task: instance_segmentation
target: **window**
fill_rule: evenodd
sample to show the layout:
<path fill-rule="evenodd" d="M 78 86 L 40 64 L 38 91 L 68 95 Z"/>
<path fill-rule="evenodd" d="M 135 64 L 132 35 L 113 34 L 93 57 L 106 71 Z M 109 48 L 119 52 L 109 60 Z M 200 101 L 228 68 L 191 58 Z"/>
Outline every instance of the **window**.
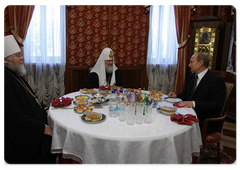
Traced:
<path fill-rule="evenodd" d="M 26 54 L 25 57 L 25 62 L 36 63 L 61 63 L 63 60 L 60 58 L 65 57 L 64 51 L 65 45 L 65 33 L 64 34 L 65 28 L 64 23 L 65 17 L 62 13 L 61 9 L 59 5 L 53 6 L 36 5 L 34 11 L 28 31 L 27 36 L 24 43 L 24 50 Z M 66 7 L 62 6 L 63 10 Z"/>
<path fill-rule="evenodd" d="M 65 42 L 66 38 L 65 19 L 66 21 L 65 10 L 65 6 L 37 6 L 36 4 L 33 14 L 28 31 L 26 38 L 24 42 L 24 58 L 26 70 L 27 70 L 26 79 L 38 97 L 38 99 L 46 105 L 53 101 L 54 97 L 59 97 L 64 95 L 65 91 L 64 78 L 66 58 L 66 47 Z"/>
<path fill-rule="evenodd" d="M 177 44 L 176 29 L 175 24 L 174 7 L 172 6 L 162 6 L 152 5 L 150 11 L 151 9 L 150 16 L 149 32 L 148 53 L 148 64 L 177 64 Z"/>
<path fill-rule="evenodd" d="M 152 90 L 161 91 L 167 95 L 170 91 L 173 91 L 174 87 L 175 74 L 177 66 L 177 54 L 178 46 L 177 41 L 175 21 L 174 6 L 165 6 L 151 5 L 150 12 L 149 34 L 148 41 L 147 69 L 147 74 L 149 82 L 148 86 L 148 90 Z"/>

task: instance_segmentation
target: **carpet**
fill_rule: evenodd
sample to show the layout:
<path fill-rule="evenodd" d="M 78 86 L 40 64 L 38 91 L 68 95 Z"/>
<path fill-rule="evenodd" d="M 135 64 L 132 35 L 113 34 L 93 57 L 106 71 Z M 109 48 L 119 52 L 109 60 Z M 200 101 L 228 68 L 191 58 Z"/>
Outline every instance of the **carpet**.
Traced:
<path fill-rule="evenodd" d="M 217 154 L 217 149 L 216 145 L 210 144 L 209 145 L 205 145 L 201 150 L 201 156 L 211 156 L 215 157 Z M 220 156 L 221 160 L 220 164 L 231 164 L 235 162 L 235 159 L 230 156 L 221 149 L 220 150 Z M 216 160 L 212 159 L 208 159 L 206 160 L 202 160 L 201 164 L 218 164 L 218 162 Z"/>

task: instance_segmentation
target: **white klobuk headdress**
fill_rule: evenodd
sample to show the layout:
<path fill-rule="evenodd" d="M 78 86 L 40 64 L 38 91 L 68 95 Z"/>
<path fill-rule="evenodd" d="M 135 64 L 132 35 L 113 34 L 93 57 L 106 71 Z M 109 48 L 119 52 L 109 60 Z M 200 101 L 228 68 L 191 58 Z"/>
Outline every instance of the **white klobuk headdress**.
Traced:
<path fill-rule="evenodd" d="M 21 50 L 18 44 L 13 36 L 14 35 L 7 35 L 9 36 L 5 36 L 4 39 L 4 58 L 5 58 L 11 55 L 21 51 Z"/>

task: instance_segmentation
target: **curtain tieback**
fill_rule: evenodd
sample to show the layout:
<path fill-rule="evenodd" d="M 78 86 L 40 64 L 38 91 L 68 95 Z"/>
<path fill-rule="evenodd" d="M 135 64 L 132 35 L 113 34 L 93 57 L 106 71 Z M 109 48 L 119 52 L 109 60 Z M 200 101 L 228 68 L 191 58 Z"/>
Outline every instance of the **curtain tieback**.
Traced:
<path fill-rule="evenodd" d="M 234 40 L 233 43 L 236 47 L 237 45 L 237 41 Z"/>
<path fill-rule="evenodd" d="M 188 35 L 186 39 L 182 42 L 179 44 L 178 45 L 178 49 L 180 49 L 184 47 L 187 43 L 189 38 L 190 38 L 190 35 Z"/>
<path fill-rule="evenodd" d="M 21 44 L 23 43 L 23 39 L 19 36 L 18 35 L 12 28 L 11 26 L 10 28 L 12 33 L 17 41 Z"/>

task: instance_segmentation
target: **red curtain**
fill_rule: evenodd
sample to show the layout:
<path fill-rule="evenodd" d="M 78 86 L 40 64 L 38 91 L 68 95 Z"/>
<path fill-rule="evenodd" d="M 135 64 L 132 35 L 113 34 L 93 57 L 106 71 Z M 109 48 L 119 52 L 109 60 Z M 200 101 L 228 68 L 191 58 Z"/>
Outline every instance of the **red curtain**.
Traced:
<path fill-rule="evenodd" d="M 177 40 L 179 45 L 178 52 L 178 61 L 176 74 L 174 92 L 177 93 L 178 93 L 182 91 L 185 85 L 185 81 L 187 65 L 188 61 L 187 60 L 187 44 L 189 37 L 188 33 L 189 33 L 190 22 L 191 12 L 191 6 L 174 6 L 175 14 L 175 20 L 177 36 Z"/>
<path fill-rule="evenodd" d="M 30 5 L 26 6 L 8 6 L 9 14 L 9 26 L 11 30 L 11 32 L 21 46 L 26 36 L 27 32 L 32 16 L 35 6 L 31 6 Z"/>

